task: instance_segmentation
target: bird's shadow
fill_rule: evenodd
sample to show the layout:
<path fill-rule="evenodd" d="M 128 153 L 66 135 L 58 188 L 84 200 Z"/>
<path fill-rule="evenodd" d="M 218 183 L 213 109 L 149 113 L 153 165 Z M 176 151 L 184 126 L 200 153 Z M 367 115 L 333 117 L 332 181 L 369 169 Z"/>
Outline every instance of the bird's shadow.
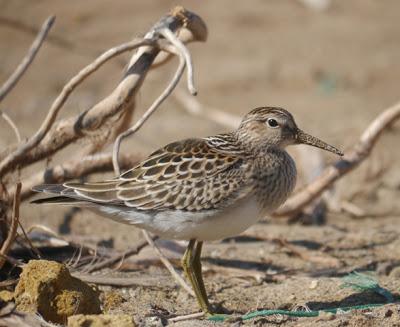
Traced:
<path fill-rule="evenodd" d="M 284 267 L 276 265 L 270 263 L 266 263 L 255 261 L 248 260 L 230 259 L 204 257 L 203 260 L 212 264 L 225 267 L 235 268 L 239 268 L 245 270 L 257 270 L 261 272 L 264 272 L 268 270 L 272 270 L 280 272 L 288 270 Z"/>
<path fill-rule="evenodd" d="M 383 296 L 378 294 L 375 292 L 366 290 L 361 292 L 352 294 L 340 300 L 336 301 L 315 301 L 307 302 L 306 305 L 309 309 L 314 311 L 332 309 L 349 307 L 356 306 L 372 304 L 386 304 L 387 300 Z M 394 302 L 400 301 L 400 293 L 392 293 Z"/>

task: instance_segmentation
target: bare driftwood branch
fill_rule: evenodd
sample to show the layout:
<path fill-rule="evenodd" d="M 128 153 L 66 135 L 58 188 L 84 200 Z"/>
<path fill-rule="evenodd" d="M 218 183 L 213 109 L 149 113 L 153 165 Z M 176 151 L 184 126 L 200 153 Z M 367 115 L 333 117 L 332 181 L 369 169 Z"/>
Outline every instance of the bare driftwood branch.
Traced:
<path fill-rule="evenodd" d="M 400 102 L 399 102 L 381 113 L 366 129 L 361 136 L 357 144 L 349 151 L 347 151 L 343 159 L 337 161 L 325 169 L 323 173 L 312 183 L 307 186 L 288 200 L 281 208 L 274 213 L 274 217 L 285 216 L 289 216 L 299 212 L 302 208 L 308 204 L 330 187 L 334 182 L 354 169 L 368 157 L 383 131 L 396 120 L 400 118 Z"/>
<path fill-rule="evenodd" d="M 19 221 L 19 213 L 20 199 L 21 183 L 17 183 L 16 187 L 16 191 L 14 196 L 13 209 L 10 227 L 7 237 L 4 241 L 1 247 L 0 252 L 0 269 L 2 268 L 6 260 L 5 256 L 6 257 L 12 245 L 17 234 L 17 230 Z"/>
<path fill-rule="evenodd" d="M 125 118 L 124 114 L 132 108 L 134 98 L 160 49 L 158 44 L 143 46 L 133 55 L 123 79 L 111 94 L 90 109 L 75 117 L 61 121 L 51 127 L 54 119 L 49 113 L 49 124 L 44 122 L 42 132 L 35 134 L 38 138 L 32 137 L 29 142 L 21 145 L 15 150 L 9 149 L 7 157 L 0 162 L 0 178 L 16 166 L 23 167 L 50 156 L 74 141 L 98 130 L 103 127 L 111 128 Z M 191 32 L 194 40 L 203 40 L 207 31 L 204 23 L 198 16 L 178 6 L 171 14 L 164 17 L 146 34 L 145 43 L 160 37 L 159 30 L 167 28 L 174 32 L 183 28 Z M 42 140 L 31 148 L 32 144 L 34 144 L 43 136 Z M 53 108 L 56 112 L 59 108 L 56 103 Z M 65 97 L 60 97 L 60 102 L 65 101 Z M 51 128 L 46 135 L 47 127 Z M 25 150 L 30 148 L 30 152 Z"/>
<path fill-rule="evenodd" d="M 54 23 L 55 19 L 55 16 L 50 16 L 52 17 L 47 18 L 43 24 L 38 34 L 24 58 L 17 68 L 0 89 L 0 102 L 5 98 L 7 94 L 11 91 L 18 82 L 33 61 L 37 54 L 43 42 L 46 38 L 50 29 Z"/>

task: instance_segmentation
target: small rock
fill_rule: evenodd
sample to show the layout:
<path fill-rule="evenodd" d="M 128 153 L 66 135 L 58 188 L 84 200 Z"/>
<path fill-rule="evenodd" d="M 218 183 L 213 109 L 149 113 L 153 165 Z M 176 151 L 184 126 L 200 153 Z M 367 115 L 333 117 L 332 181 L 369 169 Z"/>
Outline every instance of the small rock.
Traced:
<path fill-rule="evenodd" d="M 2 290 L 1 292 L 0 290 L 0 300 L 4 302 L 9 302 L 14 300 L 14 293 L 10 291 L 6 290 Z"/>
<path fill-rule="evenodd" d="M 318 280 L 312 280 L 310 284 L 309 289 L 316 289 L 318 286 Z"/>
<path fill-rule="evenodd" d="M 125 314 L 113 315 L 104 314 L 96 315 L 85 315 L 79 314 L 81 315 L 76 315 L 68 317 L 68 327 L 134 327 L 136 326 L 131 316 Z"/>
<path fill-rule="evenodd" d="M 53 261 L 39 260 L 31 260 L 23 269 L 18 283 L 15 290 L 15 302 L 18 310 L 33 313 L 39 313 L 45 320 L 57 323 L 65 323 L 68 317 L 77 314 L 93 314 L 101 312 L 100 305 L 99 294 L 87 284 L 80 280 L 71 276 L 65 265 Z"/>

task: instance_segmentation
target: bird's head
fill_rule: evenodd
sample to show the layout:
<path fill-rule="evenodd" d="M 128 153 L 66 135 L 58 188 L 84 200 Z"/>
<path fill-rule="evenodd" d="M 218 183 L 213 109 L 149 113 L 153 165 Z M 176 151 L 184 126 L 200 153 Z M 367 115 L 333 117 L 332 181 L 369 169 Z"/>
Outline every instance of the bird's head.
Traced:
<path fill-rule="evenodd" d="M 292 115 L 285 109 L 274 107 L 259 107 L 246 114 L 236 132 L 239 141 L 246 146 L 261 149 L 270 146 L 274 146 L 282 148 L 294 144 L 306 144 L 326 150 L 341 156 L 344 154 L 341 151 L 317 138 L 304 132 L 298 128 Z"/>

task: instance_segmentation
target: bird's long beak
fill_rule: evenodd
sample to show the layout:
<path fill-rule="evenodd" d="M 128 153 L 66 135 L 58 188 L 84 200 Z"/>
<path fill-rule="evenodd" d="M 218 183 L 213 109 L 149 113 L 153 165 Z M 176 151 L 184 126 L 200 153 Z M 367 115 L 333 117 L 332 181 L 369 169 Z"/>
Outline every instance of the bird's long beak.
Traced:
<path fill-rule="evenodd" d="M 296 137 L 297 143 L 301 144 L 305 144 L 320 148 L 324 150 L 329 151 L 336 154 L 340 156 L 344 156 L 343 152 L 332 146 L 313 136 L 306 133 L 299 129 L 297 131 Z"/>

